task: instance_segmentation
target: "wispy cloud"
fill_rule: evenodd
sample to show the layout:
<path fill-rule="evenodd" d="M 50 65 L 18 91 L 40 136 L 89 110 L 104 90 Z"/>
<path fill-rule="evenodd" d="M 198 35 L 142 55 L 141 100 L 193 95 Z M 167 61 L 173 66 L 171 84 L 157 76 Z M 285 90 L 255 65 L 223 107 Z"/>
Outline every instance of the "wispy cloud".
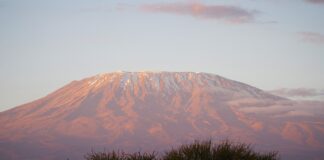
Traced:
<path fill-rule="evenodd" d="M 208 5 L 200 3 L 160 3 L 158 4 L 146 4 L 141 6 L 140 9 L 147 12 L 151 12 L 155 13 L 157 12 L 175 14 L 184 15 L 202 18 L 215 19 L 233 23 L 242 23 L 253 22 L 255 18 L 255 14 L 259 12 L 255 10 L 248 10 L 238 7 L 234 6 L 218 5 Z"/>
<path fill-rule="evenodd" d="M 324 4 L 324 0 L 304 0 L 307 2 L 317 4 Z"/>
<path fill-rule="evenodd" d="M 324 35 L 320 33 L 314 32 L 298 32 L 298 33 L 301 37 L 303 41 L 311 43 L 320 44 L 324 44 Z"/>
<path fill-rule="evenodd" d="M 306 88 L 302 88 L 292 89 L 283 88 L 281 89 L 280 89 L 269 91 L 271 93 L 279 96 L 286 97 L 309 97 L 324 96 L 324 90 L 319 90 Z"/>
<path fill-rule="evenodd" d="M 323 108 L 324 104 L 324 101 L 312 100 L 302 100 L 286 101 L 288 100 L 274 101 L 246 100 L 247 99 L 243 100 L 238 99 L 240 100 L 234 100 L 227 103 L 230 104 L 228 105 L 237 107 L 242 111 L 246 113 L 271 115 L 275 117 L 300 117 L 309 116 L 322 117 L 324 116 L 324 112 Z"/>
<path fill-rule="evenodd" d="M 118 3 L 115 8 L 116 9 L 120 11 L 124 11 L 129 10 L 136 8 L 135 5 L 130 4 L 126 3 Z"/>

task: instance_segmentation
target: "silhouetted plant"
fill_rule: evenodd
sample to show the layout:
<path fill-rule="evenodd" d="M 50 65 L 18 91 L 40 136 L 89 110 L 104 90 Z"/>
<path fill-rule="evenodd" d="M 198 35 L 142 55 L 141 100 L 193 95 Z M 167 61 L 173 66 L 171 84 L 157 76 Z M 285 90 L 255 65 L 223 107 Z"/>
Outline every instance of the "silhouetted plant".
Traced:
<path fill-rule="evenodd" d="M 250 145 L 249 145 L 242 143 L 234 143 L 227 140 L 226 140 L 221 143 L 217 145 L 214 146 L 212 150 L 213 158 L 215 160 L 224 160 L 222 159 L 231 160 L 278 160 L 279 158 L 278 153 L 276 152 L 260 153 L 253 150 Z"/>
<path fill-rule="evenodd" d="M 191 144 L 185 145 L 180 146 L 179 148 L 173 149 L 170 151 L 166 152 L 165 156 L 162 158 L 165 160 L 210 160 L 213 158 L 212 149 L 212 145 L 211 141 L 207 141 L 203 142 L 195 141 L 195 142 Z"/>
<path fill-rule="evenodd" d="M 93 152 L 92 150 L 92 152 L 86 155 L 85 158 L 87 160 L 154 160 L 156 159 L 156 155 L 155 152 L 151 153 L 143 153 L 137 152 L 132 154 L 128 154 L 124 152 L 115 151 L 109 152 Z"/>
<path fill-rule="evenodd" d="M 280 160 L 277 152 L 260 153 L 253 150 L 251 146 L 243 143 L 236 143 L 226 140 L 218 144 L 214 144 L 211 140 L 207 141 L 196 141 L 190 144 L 184 145 L 166 152 L 164 155 L 159 158 L 157 157 L 155 152 L 151 153 L 145 153 L 143 154 L 139 152 L 131 154 L 127 154 L 123 152 L 114 152 L 116 151 L 108 152 L 93 152 L 85 156 L 86 160 Z"/>

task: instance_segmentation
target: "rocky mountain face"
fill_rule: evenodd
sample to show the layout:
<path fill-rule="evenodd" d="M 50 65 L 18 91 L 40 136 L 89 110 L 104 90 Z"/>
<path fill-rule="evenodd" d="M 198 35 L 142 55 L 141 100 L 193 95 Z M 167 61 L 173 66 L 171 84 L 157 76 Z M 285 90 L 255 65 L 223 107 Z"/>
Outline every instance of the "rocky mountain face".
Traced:
<path fill-rule="evenodd" d="M 272 95 L 254 87 L 212 74 L 187 72 L 115 72 L 95 76 L 78 81 L 74 81 L 41 99 L 14 108 L 0 113 L 0 159 L 79 159 L 92 150 L 101 150 L 122 149 L 128 151 L 159 151 L 198 139 L 201 140 L 210 138 L 216 141 L 227 138 L 233 140 L 241 141 L 253 144 L 257 150 L 275 150 L 279 151 L 283 159 L 319 159 L 324 157 L 324 105 L 320 102 L 298 102 Z"/>

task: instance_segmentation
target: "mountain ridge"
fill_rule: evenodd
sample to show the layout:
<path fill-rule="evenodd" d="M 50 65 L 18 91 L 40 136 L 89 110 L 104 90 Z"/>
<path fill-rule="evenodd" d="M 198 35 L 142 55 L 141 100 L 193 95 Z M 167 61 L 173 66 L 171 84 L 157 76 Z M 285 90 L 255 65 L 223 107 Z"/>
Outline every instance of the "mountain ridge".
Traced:
<path fill-rule="evenodd" d="M 66 87 L 71 84 L 87 80 L 97 78 L 104 77 L 109 75 L 113 75 L 134 74 L 139 74 L 137 75 L 144 74 L 200 74 L 216 76 L 222 79 L 230 81 L 233 81 L 237 83 L 249 86 L 249 87 L 257 89 L 261 91 L 261 89 L 256 88 L 250 85 L 237 81 L 231 79 L 225 78 L 216 74 L 204 72 L 185 72 L 187 71 L 182 72 L 178 72 L 162 71 L 138 71 L 134 72 L 130 71 L 125 71 L 121 70 L 119 71 L 111 72 L 107 72 L 98 74 L 85 78 L 78 80 L 73 80 L 69 82 L 69 83 L 58 89 L 42 97 L 27 103 L 24 103 L 10 109 L 2 111 L 0 113 L 3 112 L 13 109 L 20 106 L 26 105 L 30 103 L 32 103 L 38 100 L 46 97 Z M 279 98 L 285 99 L 286 98 L 282 97 L 272 94 L 272 96 Z"/>
<path fill-rule="evenodd" d="M 49 153 L 46 155 L 53 155 L 53 151 L 61 153 L 52 159 L 63 158 L 70 156 L 78 158 L 92 148 L 101 148 L 107 146 L 111 148 L 121 148 L 135 151 L 139 149 L 147 150 L 152 149 L 159 150 L 171 145 L 176 145 L 182 142 L 199 138 L 206 138 L 215 137 L 219 139 L 231 137 L 241 139 L 247 142 L 258 144 L 260 148 L 272 149 L 280 143 L 285 154 L 296 158 L 317 157 L 306 153 L 314 152 L 320 155 L 318 151 L 323 148 L 323 136 L 324 129 L 321 125 L 324 119 L 311 116 L 306 116 L 299 111 L 290 110 L 296 107 L 294 102 L 265 92 L 252 86 L 216 75 L 206 73 L 184 72 L 113 72 L 90 77 L 77 81 L 73 81 L 43 98 L 0 113 L 0 122 L 3 126 L 0 130 L 0 155 L 7 155 L 8 159 L 41 158 L 45 155 L 37 152 L 40 148 Z M 14 146 L 18 144 L 29 144 L 34 147 L 9 148 L 8 146 Z M 296 156 L 291 153 L 297 150 L 303 150 L 306 154 Z M 273 110 L 273 107 L 288 109 L 279 111 Z M 275 112 L 267 113 L 262 110 Z M 293 117 L 286 116 L 293 114 Z"/>

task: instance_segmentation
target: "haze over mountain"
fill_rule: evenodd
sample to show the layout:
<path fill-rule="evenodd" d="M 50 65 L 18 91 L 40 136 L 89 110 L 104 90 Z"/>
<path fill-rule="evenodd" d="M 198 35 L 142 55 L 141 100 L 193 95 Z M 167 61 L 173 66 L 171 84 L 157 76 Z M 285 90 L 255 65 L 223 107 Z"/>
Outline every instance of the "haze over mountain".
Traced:
<path fill-rule="evenodd" d="M 99 150 L 122 149 L 128 151 L 144 151 L 161 150 L 197 139 L 213 138 L 215 140 L 221 140 L 227 138 L 254 144 L 258 150 L 278 150 L 284 159 L 319 159 L 324 156 L 324 107 L 323 102 L 299 102 L 273 95 L 246 84 L 224 78 L 213 74 L 186 72 L 115 72 L 95 76 L 72 82 L 52 93 L 40 99 L 0 113 L 0 159 L 49 159 L 80 158 L 92 149 Z"/>

